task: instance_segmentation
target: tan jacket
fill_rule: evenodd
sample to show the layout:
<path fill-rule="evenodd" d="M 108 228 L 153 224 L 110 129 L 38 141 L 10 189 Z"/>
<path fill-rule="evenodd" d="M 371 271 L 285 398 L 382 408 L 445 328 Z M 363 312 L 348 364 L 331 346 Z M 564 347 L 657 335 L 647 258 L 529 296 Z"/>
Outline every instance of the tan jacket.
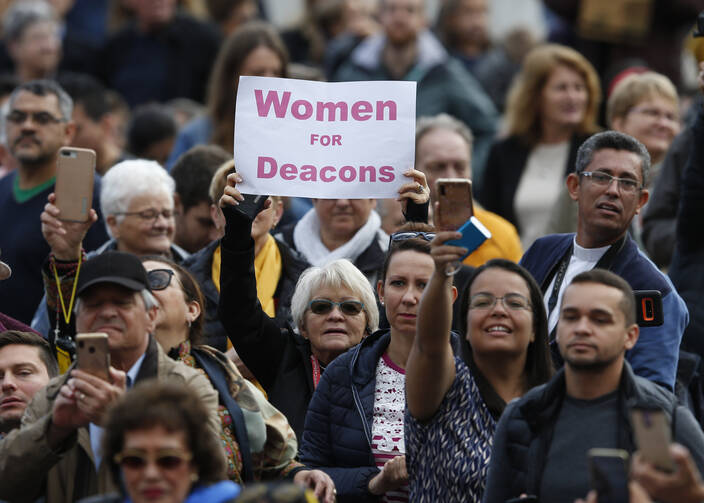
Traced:
<path fill-rule="evenodd" d="M 54 401 L 61 387 L 68 380 L 68 373 L 51 380 L 48 385 L 37 393 L 25 411 L 21 427 L 0 441 L 0 499 L 15 502 L 33 501 L 37 498 L 46 495 L 46 503 L 71 503 L 84 497 L 116 490 L 109 472 L 107 463 L 102 462 L 96 474 L 88 427 L 81 427 L 56 452 L 49 447 L 47 436 Z M 151 335 L 150 341 L 137 378 L 139 382 L 152 378 L 166 379 L 172 382 L 182 381 L 194 389 L 206 405 L 210 413 L 208 428 L 219 438 L 220 434 L 220 422 L 217 414 L 218 400 L 217 394 L 206 378 L 196 370 L 169 358 L 162 350 Z M 220 452 L 213 455 L 224 455 Z"/>

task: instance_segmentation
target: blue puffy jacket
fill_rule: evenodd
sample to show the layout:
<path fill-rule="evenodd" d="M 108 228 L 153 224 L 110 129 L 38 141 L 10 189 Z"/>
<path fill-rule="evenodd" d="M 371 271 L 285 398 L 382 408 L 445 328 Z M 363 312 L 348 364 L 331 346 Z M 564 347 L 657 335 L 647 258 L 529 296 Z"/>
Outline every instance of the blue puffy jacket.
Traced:
<path fill-rule="evenodd" d="M 371 432 L 373 417 L 376 369 L 379 360 L 389 345 L 390 335 L 388 330 L 380 330 L 365 338 L 361 343 L 337 358 L 327 367 L 311 400 L 306 417 L 300 452 L 301 461 L 306 465 L 324 470 L 335 482 L 339 502 L 374 502 L 380 499 L 368 491 L 368 481 L 380 472 L 376 467 L 371 448 Z"/>

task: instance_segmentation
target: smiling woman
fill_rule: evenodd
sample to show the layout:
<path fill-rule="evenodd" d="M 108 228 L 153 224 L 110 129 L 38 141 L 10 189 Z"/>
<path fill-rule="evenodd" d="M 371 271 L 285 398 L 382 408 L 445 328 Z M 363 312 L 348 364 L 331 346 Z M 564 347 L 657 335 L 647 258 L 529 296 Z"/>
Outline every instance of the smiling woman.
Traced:
<path fill-rule="evenodd" d="M 457 239 L 458 232 L 439 232 L 432 242 L 435 271 L 430 280 L 419 309 L 417 334 L 408 360 L 406 386 L 408 408 L 405 432 L 411 500 L 415 502 L 456 501 L 480 502 L 482 498 L 496 423 L 507 403 L 537 385 L 546 382 L 553 372 L 547 341 L 547 320 L 540 289 L 527 271 L 515 263 L 502 259 L 493 259 L 475 270 L 461 298 L 462 331 L 468 337 L 463 343 L 463 358 L 454 355 L 450 335 L 452 303 L 456 295 L 451 278 L 437 272 L 463 255 L 464 249 L 444 244 L 451 239 Z"/>

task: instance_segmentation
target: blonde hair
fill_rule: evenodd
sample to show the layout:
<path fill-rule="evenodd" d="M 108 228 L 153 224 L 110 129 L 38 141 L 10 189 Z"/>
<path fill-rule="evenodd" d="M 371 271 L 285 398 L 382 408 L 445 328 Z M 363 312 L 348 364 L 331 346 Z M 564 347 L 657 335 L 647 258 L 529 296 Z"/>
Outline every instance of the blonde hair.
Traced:
<path fill-rule="evenodd" d="M 539 98 L 551 74 L 556 68 L 563 66 L 579 73 L 584 80 L 588 97 L 586 109 L 582 122 L 577 126 L 576 132 L 582 134 L 591 134 L 599 130 L 596 122 L 599 104 L 601 100 L 601 89 L 598 76 L 592 65 L 580 54 L 574 50 L 557 44 L 544 44 L 530 51 L 526 57 L 521 71 L 514 80 L 508 95 L 506 111 L 507 130 L 510 135 L 517 136 L 530 145 L 536 144 L 540 139 L 542 130 L 541 117 L 541 102 Z"/>
<path fill-rule="evenodd" d="M 671 102 L 674 106 L 676 113 L 679 114 L 678 106 L 679 102 L 677 91 L 670 79 L 664 75 L 655 72 L 650 71 L 639 74 L 630 74 L 617 83 L 607 101 L 607 124 L 612 125 L 614 119 L 624 117 L 637 105 L 644 100 L 659 97 Z"/>

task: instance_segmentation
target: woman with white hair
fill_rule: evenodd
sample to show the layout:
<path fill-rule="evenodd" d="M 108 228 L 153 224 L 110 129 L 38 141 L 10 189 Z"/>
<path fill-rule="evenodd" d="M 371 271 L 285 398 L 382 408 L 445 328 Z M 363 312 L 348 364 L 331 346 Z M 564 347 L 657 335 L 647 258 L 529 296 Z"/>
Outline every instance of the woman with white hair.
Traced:
<path fill-rule="evenodd" d="M 110 250 L 129 252 L 139 256 L 152 255 L 165 256 L 179 263 L 188 256 L 187 252 L 174 244 L 174 199 L 175 181 L 157 162 L 141 159 L 121 161 L 111 168 L 102 178 L 100 205 L 110 239 L 99 248 L 84 257 L 88 258 Z M 53 257 L 60 257 L 67 263 L 58 265 L 69 269 L 82 253 L 82 243 L 89 228 L 97 219 L 97 214 L 91 212 L 91 219 L 84 223 L 68 223 L 58 219 L 58 209 L 55 205 L 55 197 L 52 193 L 41 217 L 43 235 L 50 247 Z M 48 313 L 58 312 L 59 306 L 46 304 L 46 294 L 36 311 L 31 324 L 33 329 L 48 336 L 53 322 L 59 323 L 59 329 L 62 333 L 68 328 L 58 315 L 50 319 Z M 45 288 L 53 288 L 55 278 L 45 266 L 43 270 Z"/>
<path fill-rule="evenodd" d="M 121 161 L 111 168 L 102 179 L 102 188 L 100 202 L 108 233 L 112 239 L 103 247 L 132 253 L 139 256 L 148 255 L 164 255 L 179 262 L 189 254 L 173 243 L 175 227 L 174 210 L 175 181 L 157 162 L 141 159 Z"/>
<path fill-rule="evenodd" d="M 378 328 L 379 315 L 374 293 L 366 277 L 346 259 L 337 260 L 323 266 L 309 268 L 299 277 L 291 303 L 293 325 L 283 329 L 264 312 L 258 300 L 254 264 L 254 241 L 251 236 L 252 219 L 234 208 L 241 195 L 232 185 L 226 187 L 220 205 L 227 221 L 225 234 L 221 241 L 221 286 L 218 313 L 233 346 L 242 360 L 265 390 L 272 405 L 285 414 L 299 439 L 301 434 L 308 404 L 324 370 L 330 362 Z M 235 173 L 228 176 L 228 184 L 232 183 L 233 177 L 241 178 Z"/>

